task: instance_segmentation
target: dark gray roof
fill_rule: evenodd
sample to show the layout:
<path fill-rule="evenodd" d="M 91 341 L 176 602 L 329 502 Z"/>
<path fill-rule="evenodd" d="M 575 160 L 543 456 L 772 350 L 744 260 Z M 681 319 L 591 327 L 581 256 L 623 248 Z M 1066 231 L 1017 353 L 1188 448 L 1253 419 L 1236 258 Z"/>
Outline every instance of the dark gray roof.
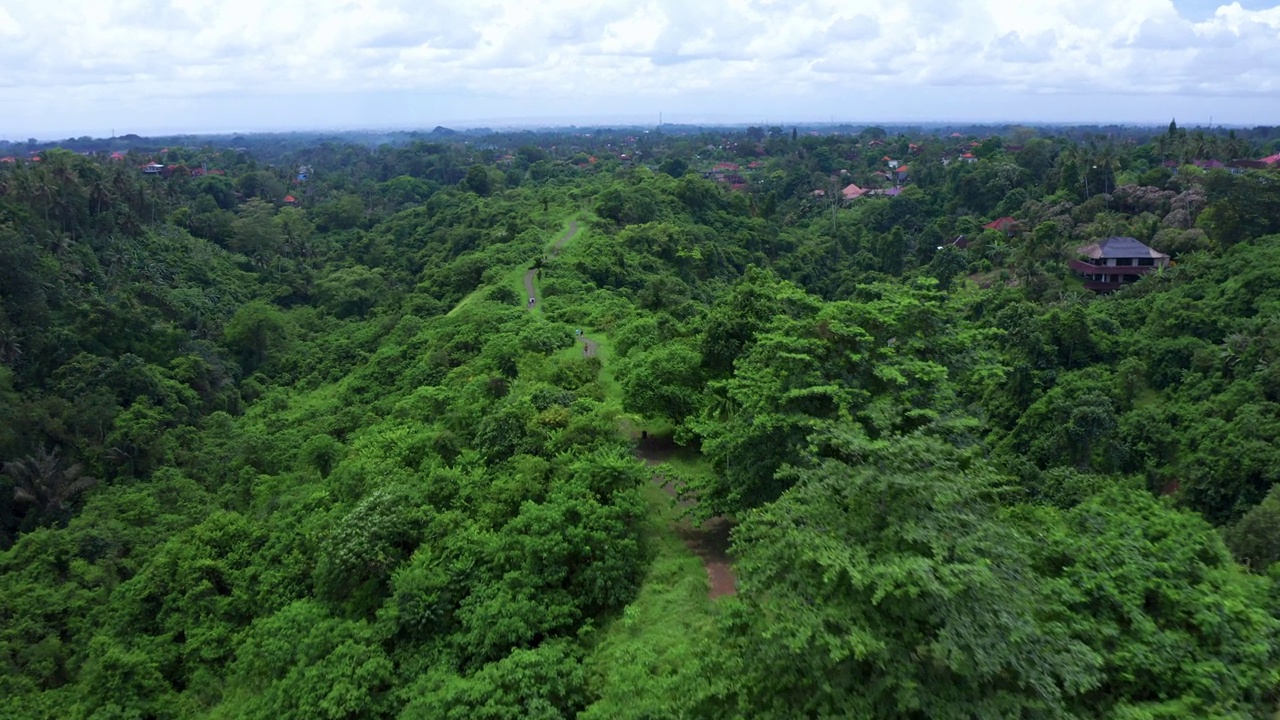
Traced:
<path fill-rule="evenodd" d="M 1110 237 L 1087 246 L 1079 248 L 1079 253 L 1095 259 L 1120 258 L 1163 258 L 1168 256 L 1153 249 L 1133 237 Z"/>

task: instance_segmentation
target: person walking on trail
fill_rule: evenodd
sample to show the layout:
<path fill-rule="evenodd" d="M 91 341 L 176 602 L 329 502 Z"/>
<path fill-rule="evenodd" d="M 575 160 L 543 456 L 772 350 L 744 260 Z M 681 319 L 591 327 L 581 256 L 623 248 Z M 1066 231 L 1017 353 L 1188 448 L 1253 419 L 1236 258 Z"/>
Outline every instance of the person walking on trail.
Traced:
<path fill-rule="evenodd" d="M 532 306 L 535 304 L 535 297 L 530 297 L 529 300 L 529 305 Z"/>

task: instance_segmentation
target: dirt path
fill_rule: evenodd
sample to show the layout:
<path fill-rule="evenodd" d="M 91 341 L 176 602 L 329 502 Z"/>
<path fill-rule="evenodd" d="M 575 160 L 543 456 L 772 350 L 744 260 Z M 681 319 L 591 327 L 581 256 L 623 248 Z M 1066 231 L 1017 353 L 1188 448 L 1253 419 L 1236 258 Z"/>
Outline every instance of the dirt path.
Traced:
<path fill-rule="evenodd" d="M 534 302 L 526 302 L 526 309 L 531 309 L 536 304 L 540 304 L 541 300 L 536 291 L 535 281 L 539 268 L 529 268 L 523 277 L 526 298 Z M 552 246 L 548 257 L 554 258 L 569 240 L 573 238 L 578 232 L 578 223 L 575 218 L 570 223 L 566 231 Z"/>
<path fill-rule="evenodd" d="M 682 520 L 676 528 L 676 532 L 690 549 L 700 558 L 707 573 L 710 587 L 709 594 L 712 599 L 725 595 L 736 595 L 736 577 L 733 572 L 729 553 L 731 522 L 724 517 L 713 517 L 695 526 L 688 520 Z M 672 457 L 676 451 L 675 444 L 670 439 L 644 438 L 639 441 L 636 451 L 636 456 L 650 466 L 659 465 Z M 658 474 L 653 478 L 671 497 L 679 497 L 679 488 Z M 692 507 L 696 502 L 686 497 L 677 501 L 684 507 Z"/>

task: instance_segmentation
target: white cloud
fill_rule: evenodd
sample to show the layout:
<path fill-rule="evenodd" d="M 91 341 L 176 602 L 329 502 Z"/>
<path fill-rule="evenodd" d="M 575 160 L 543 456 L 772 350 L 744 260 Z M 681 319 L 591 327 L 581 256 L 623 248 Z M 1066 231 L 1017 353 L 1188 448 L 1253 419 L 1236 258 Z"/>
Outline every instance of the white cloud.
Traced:
<path fill-rule="evenodd" d="M 835 91 L 928 93 L 937 88 L 971 87 L 1032 93 L 1211 94 L 1280 98 L 1280 7 L 1250 11 L 1233 2 L 1199 23 L 1180 16 L 1171 0 L 989 0 L 873 2 L 869 0 L 432 0 L 65 0 L 55 3 L 0 0 L 0 86 L 27 99 L 26 118 L 63 116 L 58 103 L 106 104 L 234 93 L 255 96 L 415 90 L 509 99 L 513 105 L 538 105 L 583 97 L 605 107 L 614 98 L 646 96 L 674 103 L 714 92 L 804 100 Z"/>
<path fill-rule="evenodd" d="M 22 27 L 15 18 L 2 7 L 0 7 L 0 36 L 12 38 L 19 35 L 22 31 Z"/>

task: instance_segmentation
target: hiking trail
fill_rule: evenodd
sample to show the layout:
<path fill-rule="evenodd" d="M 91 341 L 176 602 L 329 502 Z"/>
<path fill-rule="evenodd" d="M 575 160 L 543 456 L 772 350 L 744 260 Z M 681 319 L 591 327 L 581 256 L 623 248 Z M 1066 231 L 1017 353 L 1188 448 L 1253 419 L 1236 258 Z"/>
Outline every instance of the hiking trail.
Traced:
<path fill-rule="evenodd" d="M 696 526 L 687 519 L 680 521 L 674 529 L 675 533 L 701 561 L 708 576 L 710 598 L 736 594 L 736 578 L 732 569 L 728 552 L 730 544 L 729 535 L 732 525 L 725 517 L 711 518 Z M 670 439 L 646 438 L 639 440 L 635 453 L 636 457 L 652 467 L 662 464 L 673 456 L 678 448 Z M 523 279 L 526 298 L 532 301 L 525 305 L 528 311 L 541 306 L 542 298 L 537 291 L 536 280 L 542 264 L 527 269 Z M 545 259 L 555 258 L 564 246 L 578 233 L 578 222 L 575 218 L 551 247 Z M 599 344 L 584 333 L 576 338 L 582 343 L 584 357 L 597 357 Z M 679 498 L 679 489 L 659 474 L 654 474 L 653 481 L 673 498 Z M 696 502 L 688 498 L 682 498 L 677 501 L 685 508 L 692 507 Z"/>
<path fill-rule="evenodd" d="M 729 554 L 731 522 L 725 517 L 712 517 L 696 526 L 688 519 L 681 520 L 675 528 L 675 532 L 701 561 L 708 576 L 710 598 L 736 594 L 736 577 L 732 568 Z M 670 438 L 643 437 L 638 442 L 635 453 L 637 457 L 651 467 L 664 463 L 676 454 L 678 447 Z M 697 502 L 687 497 L 679 498 L 680 488 L 660 475 L 655 474 L 653 479 L 667 494 L 677 499 L 681 507 L 692 508 Z"/>
<path fill-rule="evenodd" d="M 536 305 L 540 305 L 543 299 L 538 295 L 535 280 L 541 266 L 528 268 L 523 278 L 526 297 L 535 301 L 525 306 L 530 310 Z M 551 246 L 548 258 L 555 258 L 566 243 L 578 233 L 578 219 L 572 219 L 565 233 Z"/>

